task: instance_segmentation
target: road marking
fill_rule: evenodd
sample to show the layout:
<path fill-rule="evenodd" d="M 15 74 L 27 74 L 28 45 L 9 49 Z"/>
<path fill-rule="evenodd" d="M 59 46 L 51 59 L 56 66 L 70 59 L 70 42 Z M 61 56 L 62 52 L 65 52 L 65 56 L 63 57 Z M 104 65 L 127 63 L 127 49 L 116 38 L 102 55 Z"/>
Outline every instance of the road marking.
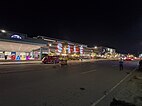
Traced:
<path fill-rule="evenodd" d="M 92 70 L 88 71 L 80 73 L 81 74 L 86 74 L 91 72 L 95 72 L 97 70 Z"/>
<path fill-rule="evenodd" d="M 119 66 L 117 65 L 113 65 L 113 67 Z"/>
<path fill-rule="evenodd" d="M 99 103 L 109 94 L 117 87 L 126 79 L 137 69 L 136 67 L 133 71 L 121 80 L 119 81 L 121 82 L 119 82 L 113 87 L 104 95 L 92 104 L 91 106 L 95 106 Z"/>

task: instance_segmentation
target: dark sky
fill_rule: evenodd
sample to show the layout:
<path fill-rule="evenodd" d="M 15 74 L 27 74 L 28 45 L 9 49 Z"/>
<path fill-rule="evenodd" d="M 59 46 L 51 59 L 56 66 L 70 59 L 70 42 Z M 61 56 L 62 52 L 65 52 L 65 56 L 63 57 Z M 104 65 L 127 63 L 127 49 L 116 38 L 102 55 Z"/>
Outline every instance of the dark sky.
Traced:
<path fill-rule="evenodd" d="M 19 32 L 27 34 L 31 37 L 39 35 L 49 36 L 50 37 L 68 40 L 89 45 L 90 46 L 96 45 L 99 46 L 105 46 L 109 47 L 116 48 L 118 52 L 125 53 L 138 53 L 142 52 L 142 8 L 140 7 L 138 2 L 132 2 L 131 0 L 128 2 L 112 2 L 105 1 L 89 3 L 84 2 L 82 6 L 81 3 L 83 2 L 73 3 L 66 3 L 68 4 L 57 2 L 53 3 L 45 2 L 32 2 L 28 3 L 24 2 L 19 3 L 15 2 L 8 2 L 0 7 L 0 27 L 7 30 Z"/>

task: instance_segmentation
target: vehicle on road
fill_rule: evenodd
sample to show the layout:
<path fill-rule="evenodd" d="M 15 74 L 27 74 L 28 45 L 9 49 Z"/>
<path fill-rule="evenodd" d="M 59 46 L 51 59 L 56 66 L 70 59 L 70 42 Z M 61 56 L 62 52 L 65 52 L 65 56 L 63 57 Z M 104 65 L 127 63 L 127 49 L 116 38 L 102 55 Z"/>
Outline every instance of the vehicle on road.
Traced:
<path fill-rule="evenodd" d="M 124 61 L 131 61 L 135 59 L 132 57 L 126 57 L 125 56 Z"/>
<path fill-rule="evenodd" d="M 64 56 L 63 55 L 60 59 L 60 64 L 63 65 L 67 65 L 67 63 L 68 57 Z"/>
<path fill-rule="evenodd" d="M 67 60 L 60 60 L 60 64 L 63 65 L 67 65 Z"/>
<path fill-rule="evenodd" d="M 59 56 L 47 56 L 42 59 L 42 63 L 47 64 L 55 64 L 59 63 Z"/>

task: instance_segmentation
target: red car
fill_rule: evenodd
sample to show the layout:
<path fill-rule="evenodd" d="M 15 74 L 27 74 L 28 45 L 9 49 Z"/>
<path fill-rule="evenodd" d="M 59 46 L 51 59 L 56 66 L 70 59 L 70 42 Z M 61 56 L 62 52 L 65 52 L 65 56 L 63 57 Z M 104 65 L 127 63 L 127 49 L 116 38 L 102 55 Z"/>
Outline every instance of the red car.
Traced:
<path fill-rule="evenodd" d="M 59 63 L 59 56 L 46 56 L 48 57 L 44 57 L 42 60 L 42 63 L 46 64 L 49 63 L 54 64 Z"/>
<path fill-rule="evenodd" d="M 124 60 L 127 61 L 131 61 L 135 59 L 132 57 L 125 57 Z"/>

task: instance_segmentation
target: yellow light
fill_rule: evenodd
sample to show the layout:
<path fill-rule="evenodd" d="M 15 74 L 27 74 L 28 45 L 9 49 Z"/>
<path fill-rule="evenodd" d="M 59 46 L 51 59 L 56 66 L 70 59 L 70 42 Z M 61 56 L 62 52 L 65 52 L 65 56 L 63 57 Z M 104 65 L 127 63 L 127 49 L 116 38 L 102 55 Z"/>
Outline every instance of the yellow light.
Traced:
<path fill-rule="evenodd" d="M 49 44 L 49 46 L 52 46 L 52 44 Z"/>

